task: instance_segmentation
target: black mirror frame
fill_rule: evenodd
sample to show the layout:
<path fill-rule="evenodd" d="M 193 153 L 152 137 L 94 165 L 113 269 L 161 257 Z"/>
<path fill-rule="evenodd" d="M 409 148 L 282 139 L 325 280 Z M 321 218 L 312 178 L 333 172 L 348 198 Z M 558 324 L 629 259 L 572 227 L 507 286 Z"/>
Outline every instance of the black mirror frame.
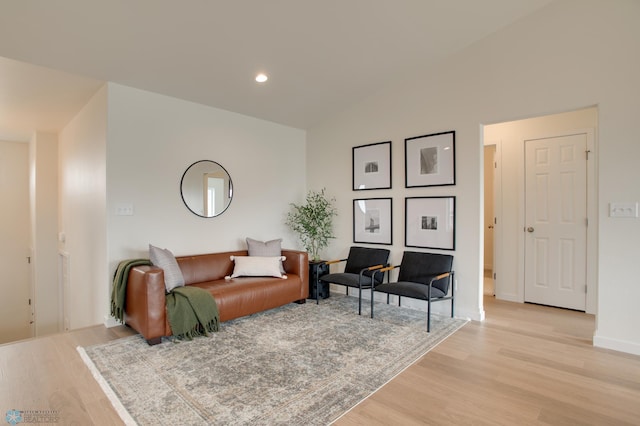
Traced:
<path fill-rule="evenodd" d="M 229 207 L 233 199 L 233 182 L 229 173 L 222 165 L 215 161 L 211 160 L 198 160 L 187 167 L 182 176 L 180 182 L 180 193 L 183 203 L 188 210 L 195 215 L 199 217 L 206 218 L 212 218 L 217 217 L 223 214 Z M 210 216 L 206 216 L 199 213 L 193 210 L 189 205 L 185 199 L 183 188 L 184 184 L 185 177 L 191 168 L 200 163 L 205 163 L 203 162 L 212 163 L 221 169 L 226 175 L 228 179 L 229 185 L 229 200 L 226 204 L 223 210 L 216 214 Z"/>

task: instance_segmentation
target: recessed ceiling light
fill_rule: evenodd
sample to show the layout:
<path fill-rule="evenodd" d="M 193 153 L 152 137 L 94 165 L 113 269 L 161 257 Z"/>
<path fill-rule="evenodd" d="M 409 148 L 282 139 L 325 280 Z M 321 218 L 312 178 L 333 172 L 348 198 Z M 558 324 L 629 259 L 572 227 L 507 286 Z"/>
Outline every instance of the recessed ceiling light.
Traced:
<path fill-rule="evenodd" d="M 268 76 L 262 73 L 260 74 L 258 74 L 255 79 L 257 81 L 255 82 L 261 83 L 265 82 L 268 80 Z"/>

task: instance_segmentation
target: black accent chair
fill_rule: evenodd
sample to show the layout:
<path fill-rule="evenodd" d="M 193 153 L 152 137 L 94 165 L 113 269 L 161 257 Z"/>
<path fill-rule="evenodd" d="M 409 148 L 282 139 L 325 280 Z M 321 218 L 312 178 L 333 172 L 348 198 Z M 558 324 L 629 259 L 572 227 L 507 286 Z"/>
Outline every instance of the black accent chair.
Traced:
<path fill-rule="evenodd" d="M 315 284 L 316 288 L 316 294 L 318 294 L 319 283 L 324 282 L 325 283 L 342 285 L 347 287 L 346 291 L 348 296 L 350 287 L 359 289 L 359 303 L 358 314 L 361 315 L 362 295 L 362 290 L 371 288 L 374 281 L 378 284 L 382 283 L 385 274 L 375 274 L 376 270 L 383 268 L 388 265 L 388 260 L 390 252 L 388 249 L 358 247 L 354 246 L 350 248 L 348 258 L 326 261 L 325 263 L 328 265 L 347 261 L 343 272 L 339 273 L 331 273 L 319 277 Z M 318 302 L 318 297 L 316 296 L 316 301 Z"/>
<path fill-rule="evenodd" d="M 449 255 L 405 251 L 400 265 L 378 269 L 374 272 L 381 275 L 395 268 L 399 268 L 399 274 L 396 282 L 377 284 L 372 288 L 371 301 L 371 318 L 373 318 L 374 292 L 387 293 L 387 305 L 389 301 L 389 295 L 398 295 L 398 305 L 400 306 L 402 296 L 427 301 L 427 331 L 430 332 L 430 326 L 431 302 L 451 300 L 451 317 L 454 317 L 454 286 L 453 282 L 454 274 L 452 270 L 453 256 Z"/>

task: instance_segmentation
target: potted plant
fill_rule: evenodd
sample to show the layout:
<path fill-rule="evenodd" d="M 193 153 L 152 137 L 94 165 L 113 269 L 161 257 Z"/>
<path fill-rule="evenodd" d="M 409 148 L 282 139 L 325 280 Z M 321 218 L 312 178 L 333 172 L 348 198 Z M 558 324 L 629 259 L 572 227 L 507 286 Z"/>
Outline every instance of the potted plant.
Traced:
<path fill-rule="evenodd" d="M 315 261 L 319 260 L 319 252 L 328 245 L 330 238 L 334 238 L 333 231 L 333 217 L 337 215 L 337 211 L 333 205 L 335 198 L 328 199 L 325 194 L 325 188 L 320 191 L 308 191 L 305 203 L 300 205 L 292 203 L 292 209 L 287 215 L 286 223 L 298 236 L 301 240 L 302 244 L 309 254 L 310 260 Z"/>

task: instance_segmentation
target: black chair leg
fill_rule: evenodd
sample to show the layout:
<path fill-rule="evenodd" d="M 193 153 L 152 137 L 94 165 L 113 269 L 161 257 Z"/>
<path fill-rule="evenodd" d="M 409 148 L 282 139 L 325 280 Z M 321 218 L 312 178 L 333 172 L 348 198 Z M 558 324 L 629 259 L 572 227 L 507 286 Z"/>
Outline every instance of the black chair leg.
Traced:
<path fill-rule="evenodd" d="M 427 332 L 430 332 L 430 320 L 431 306 L 431 302 L 429 298 L 427 301 L 428 302 L 427 317 Z"/>
<path fill-rule="evenodd" d="M 363 288 L 359 287 L 359 291 L 358 300 L 359 298 L 358 314 L 361 315 L 362 295 L 362 289 Z"/>
<path fill-rule="evenodd" d="M 373 318 L 374 318 L 374 286 L 372 286 L 371 291 L 371 306 L 370 317 Z"/>
<path fill-rule="evenodd" d="M 450 276 L 451 296 L 451 317 L 454 318 L 454 308 L 455 288 L 455 281 L 453 278 L 453 272 L 451 276 Z"/>

